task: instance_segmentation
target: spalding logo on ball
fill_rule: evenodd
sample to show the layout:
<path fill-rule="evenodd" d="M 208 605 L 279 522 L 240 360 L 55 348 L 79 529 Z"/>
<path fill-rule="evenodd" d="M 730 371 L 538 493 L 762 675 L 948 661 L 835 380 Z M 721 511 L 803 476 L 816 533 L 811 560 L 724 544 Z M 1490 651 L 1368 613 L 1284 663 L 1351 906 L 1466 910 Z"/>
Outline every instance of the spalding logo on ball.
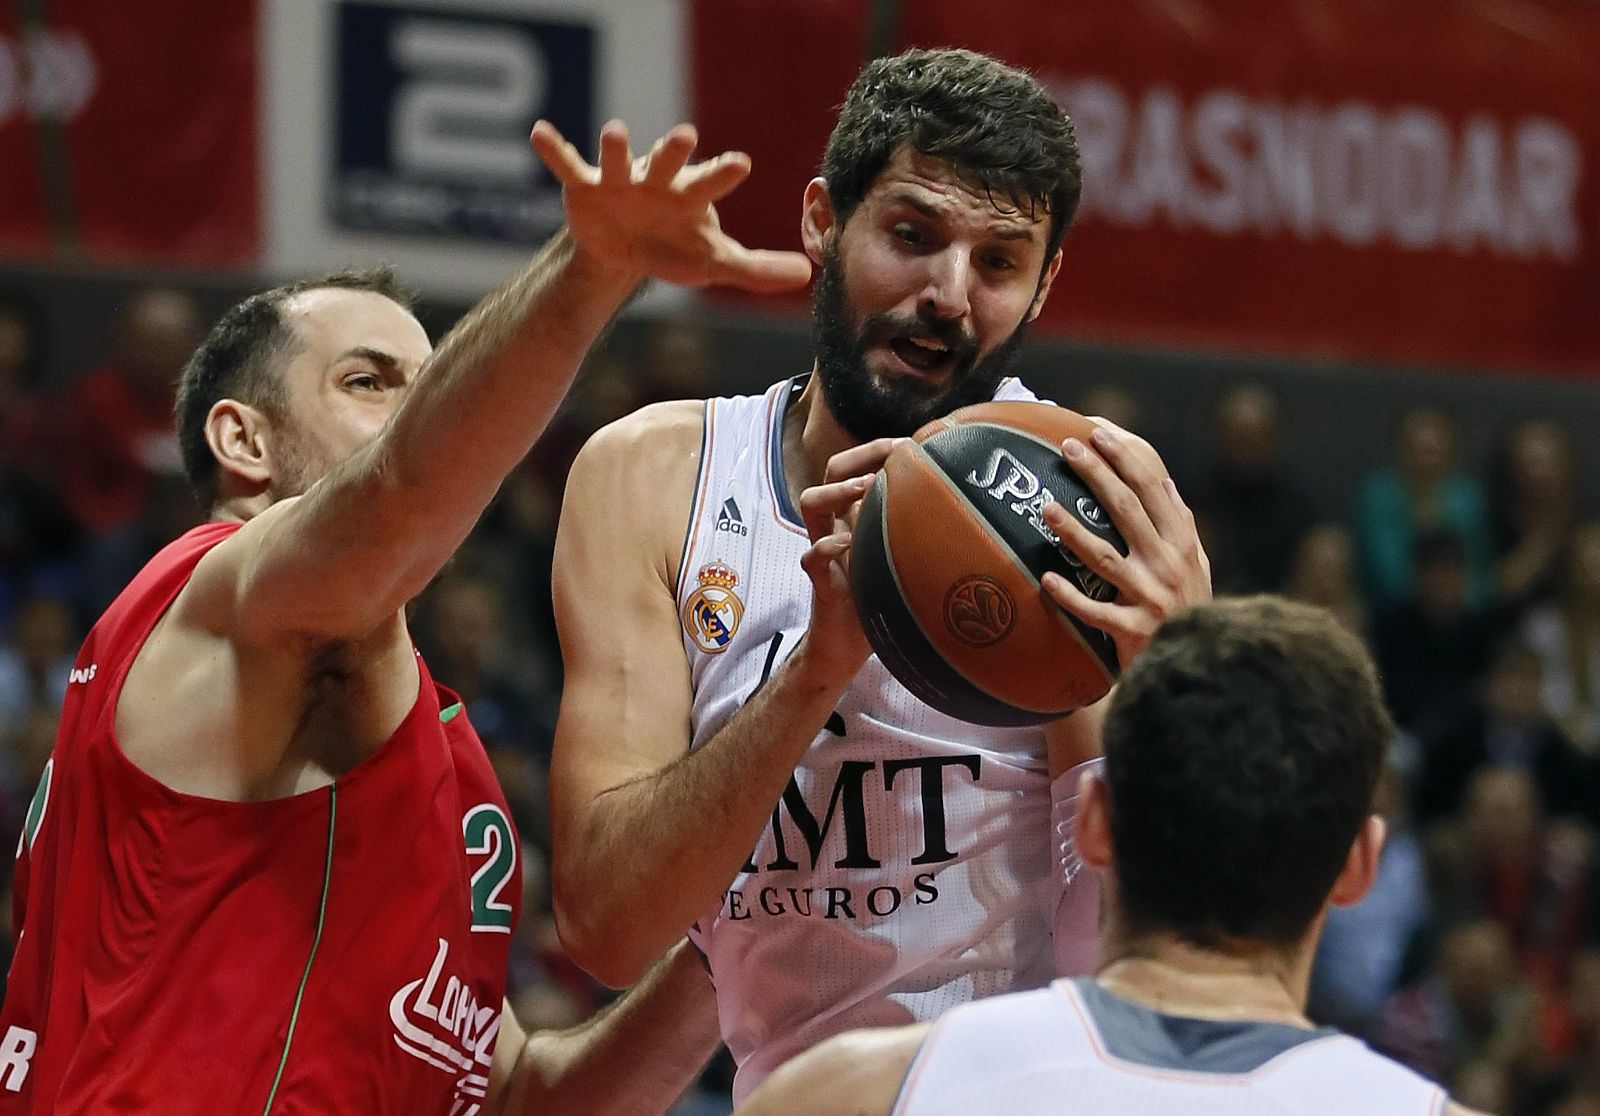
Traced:
<path fill-rule="evenodd" d="M 1116 590 L 1068 550 L 1044 521 L 1043 508 L 1054 501 L 1125 554 L 1128 548 L 1090 491 L 1067 466 L 1059 447 L 1068 436 L 1087 442 L 1094 425 L 1077 413 L 1042 403 L 1000 402 L 965 408 L 926 426 L 890 455 L 864 502 L 850 554 L 852 589 L 866 634 L 880 660 L 909 691 L 935 709 L 962 720 L 985 725 L 1030 725 L 1057 718 L 1105 695 L 1118 675 L 1115 648 L 1109 637 L 1063 612 L 1039 587 L 1044 572 L 1057 571 L 1093 600 L 1111 601 Z"/>

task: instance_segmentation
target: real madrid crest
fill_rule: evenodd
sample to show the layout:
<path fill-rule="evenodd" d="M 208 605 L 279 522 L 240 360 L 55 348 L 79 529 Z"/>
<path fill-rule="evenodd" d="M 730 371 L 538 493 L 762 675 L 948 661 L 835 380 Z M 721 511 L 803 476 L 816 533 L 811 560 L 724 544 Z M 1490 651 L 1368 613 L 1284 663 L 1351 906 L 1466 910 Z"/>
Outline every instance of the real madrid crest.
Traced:
<path fill-rule="evenodd" d="M 697 587 L 688 597 L 683 608 L 683 623 L 686 631 L 700 649 L 707 654 L 716 654 L 725 650 L 738 628 L 743 614 L 743 603 L 733 590 L 739 580 L 737 574 L 725 563 L 719 561 L 703 566 L 697 576 Z"/>

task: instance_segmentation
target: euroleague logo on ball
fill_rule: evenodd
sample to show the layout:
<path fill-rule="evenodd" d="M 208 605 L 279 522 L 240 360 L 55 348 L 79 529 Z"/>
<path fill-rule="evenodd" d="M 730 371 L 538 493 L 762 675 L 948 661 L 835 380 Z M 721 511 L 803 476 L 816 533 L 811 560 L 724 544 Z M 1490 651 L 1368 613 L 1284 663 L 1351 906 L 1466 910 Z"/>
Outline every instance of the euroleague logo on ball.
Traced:
<path fill-rule="evenodd" d="M 956 636 L 972 646 L 985 646 L 998 642 L 1011 630 L 1015 617 L 1015 606 L 1010 596 L 998 582 L 984 575 L 969 575 L 954 584 L 947 593 L 944 606 L 944 615 L 947 627 Z"/>

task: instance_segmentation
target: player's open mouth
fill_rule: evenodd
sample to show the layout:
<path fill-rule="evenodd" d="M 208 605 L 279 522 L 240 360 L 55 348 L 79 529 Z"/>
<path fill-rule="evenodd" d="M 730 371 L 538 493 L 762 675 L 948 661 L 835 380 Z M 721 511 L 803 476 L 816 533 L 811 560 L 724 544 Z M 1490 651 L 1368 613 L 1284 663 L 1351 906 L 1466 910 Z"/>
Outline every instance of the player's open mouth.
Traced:
<path fill-rule="evenodd" d="M 908 367 L 911 371 L 924 375 L 937 375 L 949 370 L 955 356 L 945 343 L 935 338 L 901 336 L 888 340 L 887 347 L 900 363 Z"/>

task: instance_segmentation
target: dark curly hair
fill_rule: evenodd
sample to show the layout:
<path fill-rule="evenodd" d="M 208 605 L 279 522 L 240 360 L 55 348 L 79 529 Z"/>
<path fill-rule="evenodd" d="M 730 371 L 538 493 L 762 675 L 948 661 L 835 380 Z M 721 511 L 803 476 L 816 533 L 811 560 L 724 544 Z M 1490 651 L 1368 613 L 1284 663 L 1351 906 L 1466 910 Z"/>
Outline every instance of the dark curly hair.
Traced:
<path fill-rule="evenodd" d="M 870 62 L 852 84 L 824 153 L 821 172 L 840 223 L 848 219 L 897 150 L 906 144 L 921 154 L 948 162 L 998 208 L 1024 210 L 1032 217 L 1043 211 L 1052 219 L 1045 260 L 1053 257 L 1077 208 L 1081 193 L 1080 158 L 1072 121 L 1033 77 L 985 55 L 963 49 L 913 50 Z"/>
<path fill-rule="evenodd" d="M 186 365 L 179 382 L 175 409 L 176 425 L 184 468 L 189 482 L 202 507 L 210 509 L 219 497 L 219 467 L 205 436 L 205 424 L 214 404 L 223 399 L 232 399 L 280 415 L 285 393 L 278 373 L 282 357 L 292 346 L 293 334 L 282 313 L 287 302 L 301 293 L 322 289 L 365 291 L 383 295 L 409 311 L 413 305 L 413 294 L 398 283 L 391 268 L 384 268 L 345 270 L 291 283 L 251 296 L 224 313 Z"/>
<path fill-rule="evenodd" d="M 1219 600 L 1190 610 L 1163 624 L 1145 652 L 1120 679 L 1103 731 L 1118 905 L 1131 934 L 1170 933 L 1203 948 L 1219 948 L 1236 939 L 1288 947 L 1302 939 L 1324 904 L 1371 807 L 1392 729 L 1374 668 L 1360 641 L 1321 608 L 1265 596 Z"/>

